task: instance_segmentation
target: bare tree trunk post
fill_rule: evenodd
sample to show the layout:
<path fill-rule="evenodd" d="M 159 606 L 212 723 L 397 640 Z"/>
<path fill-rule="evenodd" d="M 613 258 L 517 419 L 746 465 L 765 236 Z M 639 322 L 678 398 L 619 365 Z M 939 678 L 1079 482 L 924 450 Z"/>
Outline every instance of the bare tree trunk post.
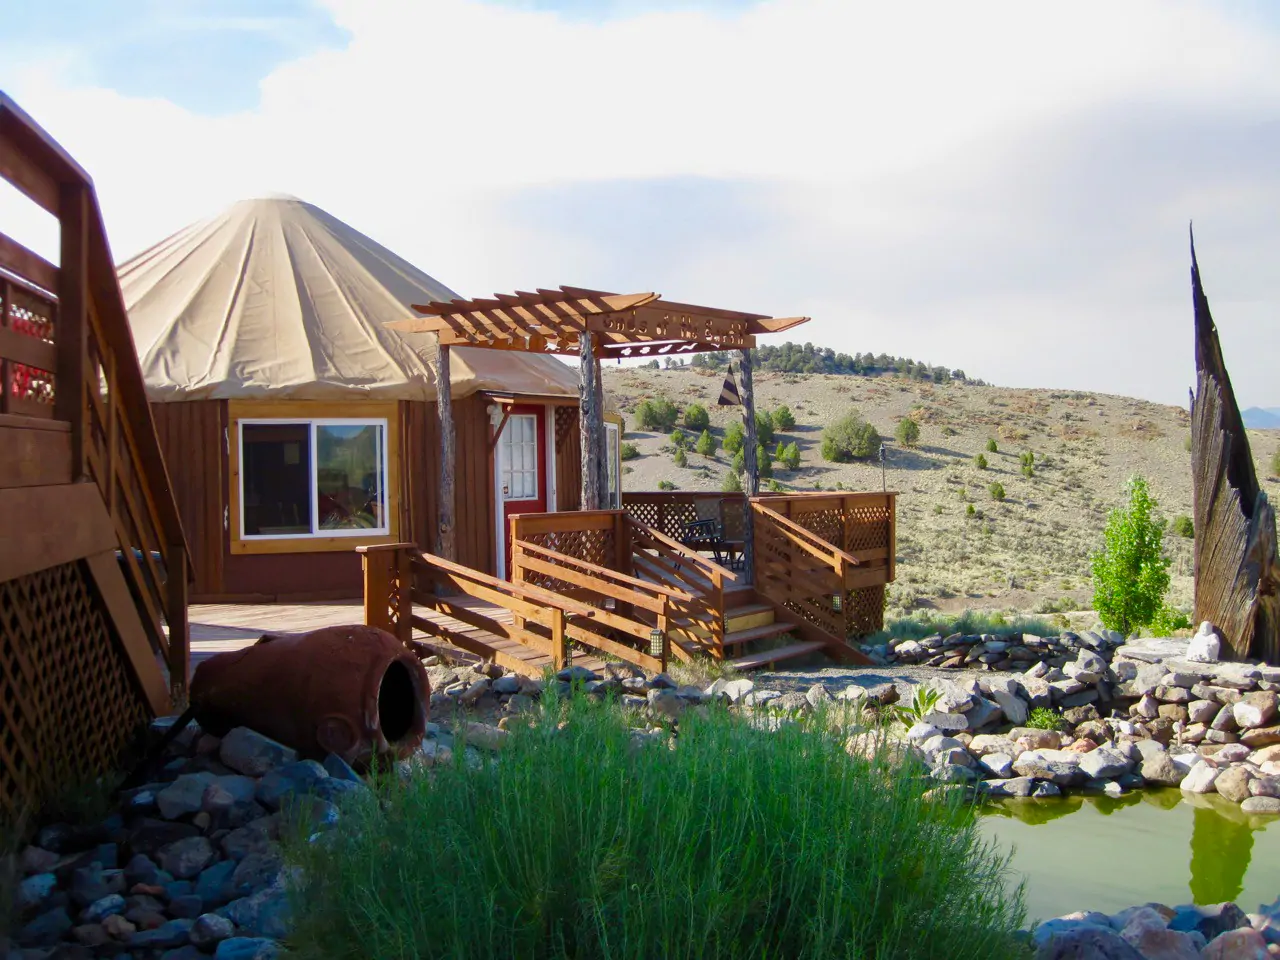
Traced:
<path fill-rule="evenodd" d="M 597 446 L 597 458 L 598 484 L 601 508 L 609 509 L 613 508 L 609 487 L 609 460 L 604 422 L 604 401 L 603 380 L 599 358 L 595 358 L 594 380 L 595 378 L 593 414 L 594 418 L 593 428 Z"/>
<path fill-rule="evenodd" d="M 581 503 L 581 510 L 599 510 L 601 503 L 600 478 L 600 445 L 596 436 L 597 423 L 600 419 L 596 412 L 598 367 L 594 353 L 594 338 L 590 332 L 584 329 L 580 335 L 580 395 Z"/>
<path fill-rule="evenodd" d="M 759 466 L 757 453 L 758 441 L 753 387 L 751 351 L 748 347 L 739 351 L 740 381 L 739 386 L 743 412 L 745 434 L 744 457 L 745 478 L 744 493 L 749 498 L 757 496 L 759 492 Z M 754 577 L 754 539 L 753 516 L 749 502 L 744 505 L 744 569 Z"/>
<path fill-rule="evenodd" d="M 436 369 L 437 403 L 441 449 L 437 540 L 434 552 L 448 560 L 456 560 L 455 529 L 455 482 L 456 436 L 451 399 L 450 346 L 440 345 L 437 351 Z"/>

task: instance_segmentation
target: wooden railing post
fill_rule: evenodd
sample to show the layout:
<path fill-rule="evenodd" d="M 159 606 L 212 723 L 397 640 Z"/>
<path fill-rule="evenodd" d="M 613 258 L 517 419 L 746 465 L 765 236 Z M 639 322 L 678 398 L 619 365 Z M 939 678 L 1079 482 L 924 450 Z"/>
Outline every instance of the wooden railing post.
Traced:
<path fill-rule="evenodd" d="M 186 546 L 182 543 L 169 543 L 166 549 L 165 559 L 166 589 L 166 618 L 168 626 L 168 650 L 171 697 L 175 708 L 182 708 L 186 705 L 190 657 L 188 607 L 188 574 Z"/>
<path fill-rule="evenodd" d="M 393 553 L 394 561 L 395 583 L 394 587 L 396 614 L 394 635 L 407 647 L 412 640 L 413 624 L 412 557 L 409 548 L 400 548 Z"/>
<path fill-rule="evenodd" d="M 82 184 L 65 184 L 60 188 L 59 215 L 61 238 L 61 258 L 58 276 L 58 305 L 54 333 L 58 361 L 55 379 L 54 416 L 71 424 L 71 479 L 76 482 L 84 477 L 85 451 L 85 370 L 87 362 L 89 290 L 88 255 L 88 217 L 87 188 Z"/>
<path fill-rule="evenodd" d="M 360 548 L 364 576 L 363 593 L 364 617 L 365 625 L 393 632 L 389 604 L 392 573 L 395 554 L 395 550 Z"/>
<path fill-rule="evenodd" d="M 554 668 L 558 671 L 564 668 L 568 660 L 566 646 L 565 617 L 564 610 L 554 606 L 551 611 L 552 615 L 551 626 L 551 654 Z"/>

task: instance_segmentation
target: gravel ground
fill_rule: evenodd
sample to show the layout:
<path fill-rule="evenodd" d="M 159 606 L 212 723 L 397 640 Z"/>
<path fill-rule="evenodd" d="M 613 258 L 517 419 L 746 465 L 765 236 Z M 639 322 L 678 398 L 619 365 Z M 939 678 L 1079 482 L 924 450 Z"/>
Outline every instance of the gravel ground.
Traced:
<path fill-rule="evenodd" d="M 758 689 L 777 689 L 784 693 L 793 691 L 804 692 L 816 683 L 822 683 L 833 696 L 853 684 L 868 687 L 890 682 L 895 684 L 903 701 L 909 701 L 914 687 L 925 681 L 937 678 L 957 680 L 976 679 L 989 675 L 988 671 L 908 665 L 858 667 L 843 665 L 821 667 L 797 668 L 767 672 L 752 672 L 744 675 L 755 683 Z"/>

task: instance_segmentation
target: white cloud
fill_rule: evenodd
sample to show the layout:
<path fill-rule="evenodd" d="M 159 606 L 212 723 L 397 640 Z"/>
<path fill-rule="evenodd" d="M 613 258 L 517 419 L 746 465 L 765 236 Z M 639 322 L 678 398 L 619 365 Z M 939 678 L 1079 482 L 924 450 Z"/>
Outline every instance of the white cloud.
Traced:
<path fill-rule="evenodd" d="M 1267 251 L 1280 248 L 1274 216 L 1280 185 L 1272 160 L 1280 143 L 1280 36 L 1207 3 L 1145 1 L 1048 6 L 1019 2 L 882 4 L 827 0 L 764 3 L 734 16 L 665 11 L 595 25 L 465 0 L 328 0 L 350 43 L 284 65 L 263 80 L 257 109 L 218 119 L 80 84 L 61 65 L 0 72 L 0 81 L 95 174 L 117 252 L 126 255 L 241 196 L 280 189 L 312 200 L 469 294 L 562 282 L 658 289 L 674 297 L 816 317 L 804 336 L 842 349 L 886 351 L 957 366 L 997 382 L 1087 387 L 1183 402 L 1191 358 L 1185 222 L 1198 219 L 1206 278 L 1242 400 L 1280 403 L 1273 384 L 1280 282 Z M 687 201 L 698 183 L 733 186 L 710 206 Z"/>

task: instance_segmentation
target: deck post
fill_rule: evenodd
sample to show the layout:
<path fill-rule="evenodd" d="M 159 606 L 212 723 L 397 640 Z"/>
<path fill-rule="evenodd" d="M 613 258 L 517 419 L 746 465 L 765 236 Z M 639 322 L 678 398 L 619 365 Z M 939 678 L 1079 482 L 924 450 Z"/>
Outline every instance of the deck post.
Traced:
<path fill-rule="evenodd" d="M 83 184 L 75 183 L 61 186 L 59 195 L 60 253 L 57 318 L 55 324 L 55 343 L 57 351 L 54 396 L 54 417 L 71 424 L 71 479 L 76 482 L 85 476 L 86 396 L 86 374 L 89 325 L 88 226 L 88 194 Z M 100 477 L 97 482 L 105 489 L 112 489 L 115 477 Z"/>
<path fill-rule="evenodd" d="M 744 570 L 754 578 L 754 520 L 749 498 L 759 495 L 759 483 L 758 442 L 752 372 L 752 356 L 750 348 L 744 348 L 739 351 L 740 381 L 740 397 L 742 402 L 745 434 L 744 456 L 745 478 L 745 493 L 748 501 L 745 505 L 744 530 Z"/>
<path fill-rule="evenodd" d="M 599 405 L 602 392 L 598 385 L 600 373 L 598 360 L 594 352 L 594 335 L 585 328 L 580 334 L 580 388 L 579 401 L 581 456 L 581 510 L 598 510 L 602 507 L 601 475 L 603 440 L 603 417 Z"/>
<path fill-rule="evenodd" d="M 392 633 L 389 605 L 390 581 L 396 551 L 388 550 L 372 550 L 365 548 L 357 548 L 362 557 L 364 622 L 366 626 L 376 627 Z"/>
<path fill-rule="evenodd" d="M 564 668 L 567 662 L 565 636 L 565 615 L 563 610 L 559 608 L 551 608 L 552 617 L 551 630 L 551 654 L 554 668 L 558 671 Z"/>
<path fill-rule="evenodd" d="M 165 552 L 166 602 L 165 616 L 168 628 L 168 663 L 171 698 L 175 708 L 184 708 L 187 702 L 188 675 L 190 670 L 189 623 L 188 616 L 188 573 L 186 548 L 184 543 L 169 543 Z"/>
<path fill-rule="evenodd" d="M 435 551 L 438 555 L 448 560 L 456 560 L 455 515 L 455 487 L 456 433 L 452 410 L 451 391 L 450 349 L 449 345 L 438 345 L 436 363 L 437 409 L 439 420 L 439 434 L 441 446 L 439 497 L 437 509 L 438 523 Z"/>

